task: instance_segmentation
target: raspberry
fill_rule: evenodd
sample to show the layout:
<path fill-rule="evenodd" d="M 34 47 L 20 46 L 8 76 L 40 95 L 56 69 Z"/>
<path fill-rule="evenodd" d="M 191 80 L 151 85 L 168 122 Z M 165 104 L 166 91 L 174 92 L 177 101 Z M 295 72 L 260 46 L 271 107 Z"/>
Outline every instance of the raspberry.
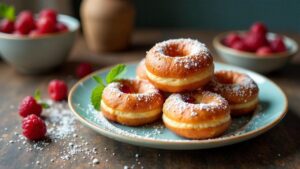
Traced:
<path fill-rule="evenodd" d="M 255 34 L 259 34 L 266 35 L 267 31 L 268 32 L 267 28 L 263 23 L 259 22 L 255 23 L 251 26 L 250 31 Z"/>
<path fill-rule="evenodd" d="M 272 49 L 268 46 L 263 46 L 265 47 L 260 47 L 256 52 L 256 54 L 262 56 L 266 56 L 272 54 Z"/>
<path fill-rule="evenodd" d="M 283 38 L 281 36 L 277 36 L 273 41 L 271 41 L 270 45 L 272 50 L 275 52 L 282 52 L 286 51 L 286 47 L 284 43 Z"/>
<path fill-rule="evenodd" d="M 19 115 L 23 117 L 25 117 L 29 115 L 34 114 L 38 116 L 40 116 L 40 115 L 42 111 L 42 106 L 36 102 L 36 101 L 32 96 L 28 96 L 24 98 L 21 103 L 19 107 Z"/>
<path fill-rule="evenodd" d="M 78 78 L 81 78 L 89 74 L 93 71 L 91 64 L 87 63 L 82 63 L 78 65 L 76 69 L 76 74 Z"/>
<path fill-rule="evenodd" d="M 231 47 L 234 49 L 241 51 L 249 51 L 248 47 L 247 47 L 243 41 L 237 41 L 239 42 L 235 42 Z"/>
<path fill-rule="evenodd" d="M 57 23 L 55 27 L 55 31 L 58 32 L 64 32 L 68 31 L 68 28 L 65 24 L 61 23 Z"/>
<path fill-rule="evenodd" d="M 228 34 L 224 40 L 225 45 L 229 46 L 230 48 L 235 42 L 240 41 L 243 39 L 236 33 L 231 33 L 229 34 Z"/>
<path fill-rule="evenodd" d="M 12 34 L 15 36 L 22 37 L 26 36 L 26 35 L 16 30 L 16 32 L 15 30 Z"/>
<path fill-rule="evenodd" d="M 263 46 L 267 46 L 268 44 L 268 42 L 265 36 L 266 35 L 260 34 L 256 34 L 249 32 L 251 33 L 248 33 L 245 37 L 244 42 L 247 47 L 249 50 L 254 52 L 255 51 L 259 48 Z"/>
<path fill-rule="evenodd" d="M 32 30 L 29 34 L 30 37 L 39 37 L 43 35 L 39 30 Z"/>
<path fill-rule="evenodd" d="M 39 17 L 40 18 L 45 18 L 43 17 L 51 18 L 56 24 L 57 20 L 57 14 L 55 10 L 51 9 L 44 9 L 40 12 Z"/>
<path fill-rule="evenodd" d="M 4 19 L 1 21 L 0 28 L 1 32 L 8 33 L 13 33 L 14 31 L 14 21 L 6 20 L 8 19 Z"/>
<path fill-rule="evenodd" d="M 34 18 L 31 12 L 29 11 L 24 11 L 20 13 L 16 21 L 15 28 L 19 33 L 23 34 L 27 34 L 32 30 L 35 28 L 35 23 Z"/>
<path fill-rule="evenodd" d="M 23 119 L 22 122 L 23 135 L 30 140 L 39 140 L 45 137 L 45 135 L 47 131 L 46 126 L 43 120 L 37 116 L 33 114 L 32 114 Z"/>
<path fill-rule="evenodd" d="M 47 17 L 41 17 L 43 18 L 39 18 L 37 22 L 37 27 L 40 33 L 53 33 L 55 30 L 55 20 L 51 19 L 53 18 Z"/>
<path fill-rule="evenodd" d="M 68 90 L 67 86 L 64 81 L 60 80 L 55 80 L 57 79 L 53 80 L 49 83 L 48 88 L 48 92 L 51 98 L 56 101 L 60 101 L 65 99 L 67 98 Z"/>

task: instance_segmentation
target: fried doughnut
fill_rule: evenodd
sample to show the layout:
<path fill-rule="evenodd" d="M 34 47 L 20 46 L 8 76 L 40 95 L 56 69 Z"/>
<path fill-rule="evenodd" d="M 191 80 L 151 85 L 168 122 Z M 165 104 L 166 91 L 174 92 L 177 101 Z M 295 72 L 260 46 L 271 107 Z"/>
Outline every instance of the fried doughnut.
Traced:
<path fill-rule="evenodd" d="M 224 98 L 217 94 L 207 91 L 198 91 L 198 92 L 179 94 L 173 94 L 167 98 L 163 106 L 163 121 L 166 127 L 178 135 L 191 139 L 204 139 L 216 137 L 220 135 L 226 131 L 229 127 L 231 123 L 230 110 L 229 104 Z"/>
<path fill-rule="evenodd" d="M 157 120 L 161 117 L 162 108 L 164 100 L 159 90 L 155 88 L 152 84 L 147 81 L 143 80 L 133 80 L 125 79 L 119 81 L 108 84 L 105 88 L 102 95 L 101 106 L 101 111 L 104 116 L 108 119 L 112 121 L 131 126 L 137 126 L 142 125 L 153 122 Z"/>
<path fill-rule="evenodd" d="M 136 71 L 136 78 L 139 79 L 144 80 L 148 80 L 147 75 L 145 69 L 145 59 L 142 59 L 138 65 Z"/>
<path fill-rule="evenodd" d="M 175 39 L 158 43 L 152 48 L 147 52 L 145 64 L 146 66 L 146 73 L 148 78 L 151 83 L 159 89 L 166 92 L 174 92 L 191 91 L 201 87 L 208 83 L 211 79 L 213 75 L 214 69 L 213 58 L 208 50 L 205 45 L 196 40 L 188 39 Z"/>
<path fill-rule="evenodd" d="M 224 70 L 215 72 L 215 75 L 213 79 L 208 85 L 208 90 L 215 92 L 219 94 L 225 98 L 229 103 L 231 108 L 231 114 L 235 116 L 248 114 L 249 113 L 253 112 L 256 108 L 258 104 L 258 95 L 259 89 L 257 85 L 252 78 L 245 74 L 233 71 L 229 71 Z"/>

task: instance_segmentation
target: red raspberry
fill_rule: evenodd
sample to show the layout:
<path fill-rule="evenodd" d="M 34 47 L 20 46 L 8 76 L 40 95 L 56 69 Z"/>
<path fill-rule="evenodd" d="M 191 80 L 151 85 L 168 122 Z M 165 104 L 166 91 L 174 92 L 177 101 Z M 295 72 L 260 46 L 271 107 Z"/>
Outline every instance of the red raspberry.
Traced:
<path fill-rule="evenodd" d="M 27 35 L 23 34 L 20 32 L 16 30 L 17 31 L 15 31 L 12 33 L 14 36 L 23 37 Z"/>
<path fill-rule="evenodd" d="M 53 80 L 49 83 L 48 88 L 48 92 L 51 98 L 56 101 L 60 101 L 66 99 L 67 97 L 68 92 L 68 88 L 64 81 L 60 80 Z"/>
<path fill-rule="evenodd" d="M 29 34 L 30 37 L 39 37 L 44 35 L 38 30 L 32 30 Z"/>
<path fill-rule="evenodd" d="M 272 50 L 275 52 L 282 52 L 286 51 L 286 47 L 282 37 L 281 36 L 277 36 L 273 41 L 271 41 L 270 45 Z"/>
<path fill-rule="evenodd" d="M 39 140 L 45 137 L 47 131 L 46 126 L 43 120 L 37 116 L 33 114 L 32 114 L 23 119 L 22 122 L 23 135 L 29 139 L 30 140 Z"/>
<path fill-rule="evenodd" d="M 243 41 L 237 41 L 239 42 L 235 42 L 231 47 L 234 49 L 241 51 L 249 51 L 248 47 L 247 47 Z"/>
<path fill-rule="evenodd" d="M 6 20 L 8 19 L 4 19 L 1 21 L 0 28 L 1 32 L 8 33 L 13 33 L 14 31 L 14 21 Z"/>
<path fill-rule="evenodd" d="M 243 39 L 236 33 L 231 33 L 229 34 L 228 34 L 224 40 L 225 45 L 229 46 L 230 48 L 235 42 L 240 41 Z"/>
<path fill-rule="evenodd" d="M 55 27 L 56 32 L 64 32 L 68 31 L 68 28 L 65 24 L 61 23 L 57 23 Z"/>
<path fill-rule="evenodd" d="M 21 103 L 19 107 L 19 115 L 23 117 L 25 117 L 29 115 L 34 114 L 38 116 L 40 116 L 40 115 L 42 111 L 42 106 L 36 102 L 36 101 L 32 96 L 28 96 L 24 98 Z"/>
<path fill-rule="evenodd" d="M 40 33 L 44 33 L 44 34 L 48 33 L 52 33 L 55 32 L 55 20 L 51 19 L 53 18 L 45 17 L 41 17 L 43 18 L 39 18 L 37 22 L 37 29 L 38 29 Z"/>
<path fill-rule="evenodd" d="M 16 21 L 15 28 L 19 33 L 24 34 L 28 34 L 31 30 L 35 29 L 35 23 L 34 18 L 31 12 L 29 11 L 24 11 L 20 13 Z"/>
<path fill-rule="evenodd" d="M 250 29 L 251 33 L 258 34 L 266 35 L 267 31 L 268 33 L 267 27 L 263 24 L 265 23 L 257 22 L 253 24 Z"/>
<path fill-rule="evenodd" d="M 40 12 L 39 17 L 40 18 L 45 18 L 43 17 L 51 18 L 56 24 L 57 20 L 57 14 L 55 10 L 51 9 L 44 9 Z"/>
<path fill-rule="evenodd" d="M 265 47 L 260 47 L 256 52 L 257 55 L 262 56 L 266 56 L 272 54 L 273 51 L 272 50 L 269 46 L 263 46 Z"/>
<path fill-rule="evenodd" d="M 82 63 L 78 65 L 76 69 L 76 74 L 78 78 L 81 78 L 89 74 L 93 71 L 91 64 L 87 63 Z"/>
<path fill-rule="evenodd" d="M 244 42 L 246 46 L 247 46 L 249 50 L 253 52 L 257 50 L 259 48 L 263 46 L 267 46 L 268 44 L 268 42 L 265 36 L 266 35 L 260 34 L 248 33 L 245 37 Z"/>

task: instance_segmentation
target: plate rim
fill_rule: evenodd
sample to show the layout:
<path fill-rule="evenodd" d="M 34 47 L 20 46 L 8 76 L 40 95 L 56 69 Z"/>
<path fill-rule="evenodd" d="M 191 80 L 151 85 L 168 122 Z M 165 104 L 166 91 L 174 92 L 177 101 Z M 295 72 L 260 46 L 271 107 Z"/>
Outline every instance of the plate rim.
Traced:
<path fill-rule="evenodd" d="M 269 124 L 254 130 L 238 135 L 232 135 L 227 137 L 223 137 L 211 139 L 197 140 L 162 140 L 137 136 L 134 137 L 129 135 L 119 134 L 105 130 L 105 129 L 100 127 L 93 122 L 89 121 L 86 119 L 76 111 L 71 99 L 73 96 L 76 89 L 85 81 L 95 75 L 109 70 L 117 64 L 111 66 L 105 67 L 95 71 L 83 78 L 76 82 L 72 87 L 69 93 L 68 98 L 68 105 L 72 112 L 79 121 L 87 127 L 92 129 L 105 136 L 119 141 L 126 142 L 130 144 L 136 143 L 147 144 L 151 147 L 150 145 L 154 144 L 165 145 L 165 144 L 170 145 L 170 144 L 177 145 L 200 145 L 218 143 L 224 145 L 232 144 L 246 140 L 250 139 L 263 133 L 269 130 L 279 123 L 283 119 L 287 113 L 288 107 L 288 100 L 286 95 L 282 89 L 274 82 L 265 76 L 250 70 L 236 66 L 213 61 L 216 63 L 221 65 L 228 66 L 248 72 L 249 72 L 262 77 L 272 83 L 284 97 L 284 109 L 279 116 L 275 119 Z M 137 60 L 132 62 L 127 62 L 121 63 L 127 65 L 134 65 L 139 63 Z M 211 147 L 217 147 L 216 145 Z M 154 147 L 156 146 L 151 146 Z"/>

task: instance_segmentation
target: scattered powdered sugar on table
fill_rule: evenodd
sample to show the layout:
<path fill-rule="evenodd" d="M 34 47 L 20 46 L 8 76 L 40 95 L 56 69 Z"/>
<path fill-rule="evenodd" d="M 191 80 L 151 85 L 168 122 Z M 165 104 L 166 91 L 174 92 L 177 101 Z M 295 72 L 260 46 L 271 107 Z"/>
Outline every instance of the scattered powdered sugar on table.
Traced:
<path fill-rule="evenodd" d="M 3 130 L 4 134 L 0 137 L 0 142 L 7 141 L 6 144 L 9 145 L 16 145 L 17 150 L 22 151 L 37 153 L 41 152 L 46 153 L 55 145 L 59 147 L 58 152 L 55 150 L 56 154 L 48 153 L 47 156 L 37 156 L 36 161 L 31 162 L 31 165 L 35 165 L 39 168 L 47 168 L 53 163 L 60 161 L 60 168 L 66 168 L 68 163 L 74 163 L 79 160 L 84 161 L 92 167 L 102 163 L 106 163 L 110 160 L 104 158 L 99 154 L 102 152 L 107 152 L 108 150 L 106 147 L 102 148 L 92 144 L 89 140 L 78 134 L 79 131 L 82 126 L 76 125 L 77 121 L 71 111 L 68 107 L 67 102 L 54 102 L 51 100 L 44 100 L 51 108 L 43 110 L 42 117 L 44 119 L 47 126 L 47 134 L 45 139 L 40 141 L 33 142 L 26 139 L 21 133 L 15 132 L 11 132 L 11 129 L 5 128 Z M 128 166 L 128 168 L 144 168 L 139 160 L 135 160 L 135 163 Z M 52 163 L 41 163 L 46 160 L 48 160 Z M 21 124 L 20 126 L 16 126 L 15 130 L 21 128 Z M 132 158 L 138 159 L 137 154 Z M 111 157 L 115 156 L 114 151 L 111 155 Z M 30 164 L 26 164 L 25 167 L 29 167 Z M 61 161 L 66 161 L 62 163 Z"/>

